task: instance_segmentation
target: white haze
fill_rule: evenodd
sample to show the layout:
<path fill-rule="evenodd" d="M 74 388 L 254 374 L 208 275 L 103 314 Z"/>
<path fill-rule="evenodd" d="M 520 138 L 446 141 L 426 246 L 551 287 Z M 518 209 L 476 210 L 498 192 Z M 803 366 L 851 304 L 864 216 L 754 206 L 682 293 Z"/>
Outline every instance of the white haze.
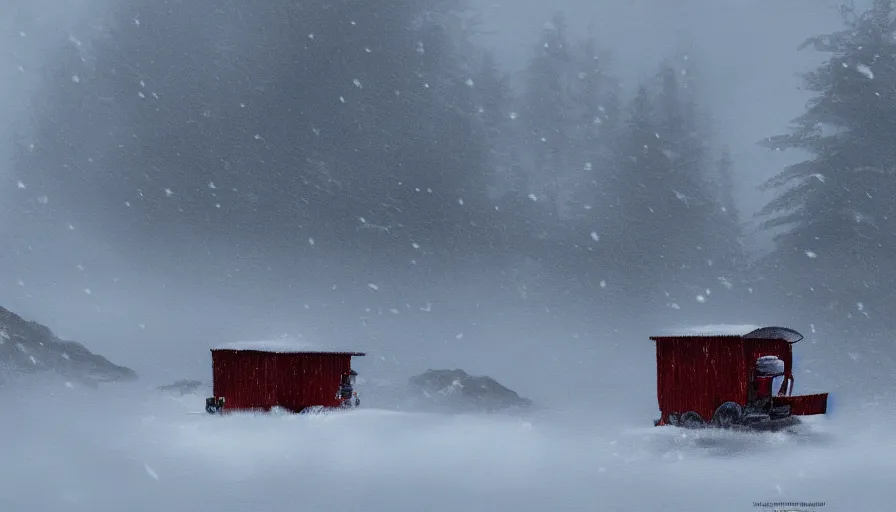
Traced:
<path fill-rule="evenodd" d="M 591 390 L 578 410 L 546 410 L 524 417 L 417 414 L 368 408 L 356 412 L 323 416 L 212 417 L 200 412 L 202 395 L 178 397 L 155 393 L 137 385 L 90 390 L 45 383 L 23 392 L 0 391 L 5 418 L 0 427 L 4 463 L 0 465 L 0 510 L 57 510 L 69 512 L 215 510 L 219 512 L 321 510 L 362 511 L 699 510 L 751 511 L 755 501 L 825 501 L 824 510 L 885 511 L 893 502 L 892 474 L 896 468 L 896 440 L 888 430 L 894 415 L 853 409 L 827 418 L 810 418 L 802 435 L 770 434 L 751 435 L 722 432 L 683 433 L 677 429 L 652 427 L 647 417 L 625 410 L 591 410 L 605 391 Z"/>

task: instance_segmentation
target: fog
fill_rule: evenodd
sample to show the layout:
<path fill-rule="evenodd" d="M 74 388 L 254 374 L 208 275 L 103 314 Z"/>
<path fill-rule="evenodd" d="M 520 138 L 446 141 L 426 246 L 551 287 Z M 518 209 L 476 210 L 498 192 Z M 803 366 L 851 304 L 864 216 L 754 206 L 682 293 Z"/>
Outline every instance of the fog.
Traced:
<path fill-rule="evenodd" d="M 864 422 L 842 416 L 806 420 L 812 429 L 798 436 L 783 434 L 746 435 L 727 432 L 677 432 L 644 425 L 639 414 L 649 408 L 634 407 L 632 411 L 537 414 L 525 417 L 416 414 L 374 409 L 324 416 L 239 416 L 223 419 L 195 413 L 197 395 L 180 398 L 155 395 L 129 387 L 86 392 L 77 388 L 27 388 L 35 393 L 15 395 L 4 390 L 2 396 L 9 415 L 1 430 L 7 463 L 2 466 L 3 494 L 0 502 L 6 510 L 188 510 L 383 510 L 653 510 L 753 510 L 753 502 L 825 501 L 821 510 L 885 510 L 893 496 L 888 485 L 893 469 L 894 440 L 884 426 L 893 416 L 873 413 Z"/>
<path fill-rule="evenodd" d="M 862 24 L 854 32 L 875 34 L 834 55 L 799 47 L 808 38 L 845 29 L 838 1 L 785 2 L 448 0 L 272 3 L 10 0 L 1 21 L 0 112 L 0 305 L 139 374 L 139 382 L 81 389 L 51 378 L 19 381 L 16 370 L 0 375 L 0 399 L 14 420 L 0 429 L 13 464 L 1 466 L 0 509 L 285 510 L 302 499 L 310 509 L 386 510 L 636 510 L 644 508 L 753 510 L 752 502 L 776 498 L 828 502 L 826 509 L 885 510 L 894 444 L 879 429 L 893 405 L 894 212 L 885 198 L 892 181 L 889 69 L 892 42 Z M 796 394 L 832 392 L 830 415 L 810 418 L 803 434 L 742 435 L 657 429 L 656 351 L 649 337 L 669 328 L 711 324 L 785 325 L 807 335 L 795 348 Z M 284 337 L 367 352 L 352 363 L 364 379 L 365 407 L 351 415 L 211 418 L 200 415 L 205 394 L 175 399 L 154 390 L 178 379 L 212 380 L 209 349 L 221 343 Z M 540 405 L 530 416 L 446 416 L 408 412 L 390 390 L 429 368 L 457 368 L 492 377 Z M 856 136 L 830 141 L 780 139 L 818 96 L 830 99 L 808 117 Z M 818 187 L 762 187 L 784 171 Z M 819 69 L 835 86 L 808 88 L 805 74 Z M 793 214 L 790 235 L 772 216 Z M 835 110 L 844 96 L 854 117 Z"/>

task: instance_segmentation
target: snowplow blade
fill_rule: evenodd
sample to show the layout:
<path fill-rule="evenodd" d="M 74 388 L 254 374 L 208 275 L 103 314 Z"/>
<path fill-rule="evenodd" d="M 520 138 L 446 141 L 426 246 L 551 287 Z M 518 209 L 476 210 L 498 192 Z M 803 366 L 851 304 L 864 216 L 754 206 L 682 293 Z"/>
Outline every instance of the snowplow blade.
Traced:
<path fill-rule="evenodd" d="M 796 415 L 800 416 L 826 414 L 828 393 L 821 393 L 821 394 L 790 396 L 777 396 L 774 400 L 777 405 L 789 405 L 791 415 Z"/>

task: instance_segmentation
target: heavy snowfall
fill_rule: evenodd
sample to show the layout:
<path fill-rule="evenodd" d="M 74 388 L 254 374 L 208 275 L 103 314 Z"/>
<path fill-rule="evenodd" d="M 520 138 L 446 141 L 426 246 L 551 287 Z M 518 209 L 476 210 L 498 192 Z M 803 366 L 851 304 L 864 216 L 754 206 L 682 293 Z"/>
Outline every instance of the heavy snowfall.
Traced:
<path fill-rule="evenodd" d="M 887 511 L 895 509 L 896 323 L 895 151 L 896 0 L 794 0 L 784 3 L 635 0 L 330 0 L 243 2 L 232 0 L 7 0 L 0 24 L 0 337 L 0 511 L 389 511 L 718 510 Z M 805 417 L 794 431 L 764 433 L 658 426 L 657 353 L 650 336 L 732 329 L 740 334 L 761 326 L 791 327 L 806 337 L 793 346 L 794 394 L 831 393 L 826 414 Z M 367 353 L 352 361 L 361 407 L 322 414 L 207 414 L 203 406 L 212 393 L 211 348 L 261 342 Z M 475 406 L 464 400 L 473 385 L 489 390 Z"/>

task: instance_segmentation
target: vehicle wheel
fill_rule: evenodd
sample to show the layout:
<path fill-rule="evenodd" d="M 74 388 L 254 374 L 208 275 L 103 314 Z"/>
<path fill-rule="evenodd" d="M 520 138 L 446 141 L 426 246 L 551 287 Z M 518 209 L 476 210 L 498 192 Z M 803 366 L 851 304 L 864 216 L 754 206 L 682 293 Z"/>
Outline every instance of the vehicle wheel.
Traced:
<path fill-rule="evenodd" d="M 680 416 L 679 423 L 681 427 L 692 429 L 699 428 L 703 428 L 705 425 L 703 418 L 697 413 L 693 411 L 689 411 L 684 413 Z"/>
<path fill-rule="evenodd" d="M 670 413 L 668 416 L 667 420 L 667 424 L 673 426 L 679 426 L 680 424 L 680 418 L 678 414 L 676 413 Z"/>
<path fill-rule="evenodd" d="M 743 410 L 740 405 L 734 402 L 725 402 L 715 412 L 712 421 L 713 425 L 717 427 L 726 429 L 740 423 L 743 416 Z"/>

